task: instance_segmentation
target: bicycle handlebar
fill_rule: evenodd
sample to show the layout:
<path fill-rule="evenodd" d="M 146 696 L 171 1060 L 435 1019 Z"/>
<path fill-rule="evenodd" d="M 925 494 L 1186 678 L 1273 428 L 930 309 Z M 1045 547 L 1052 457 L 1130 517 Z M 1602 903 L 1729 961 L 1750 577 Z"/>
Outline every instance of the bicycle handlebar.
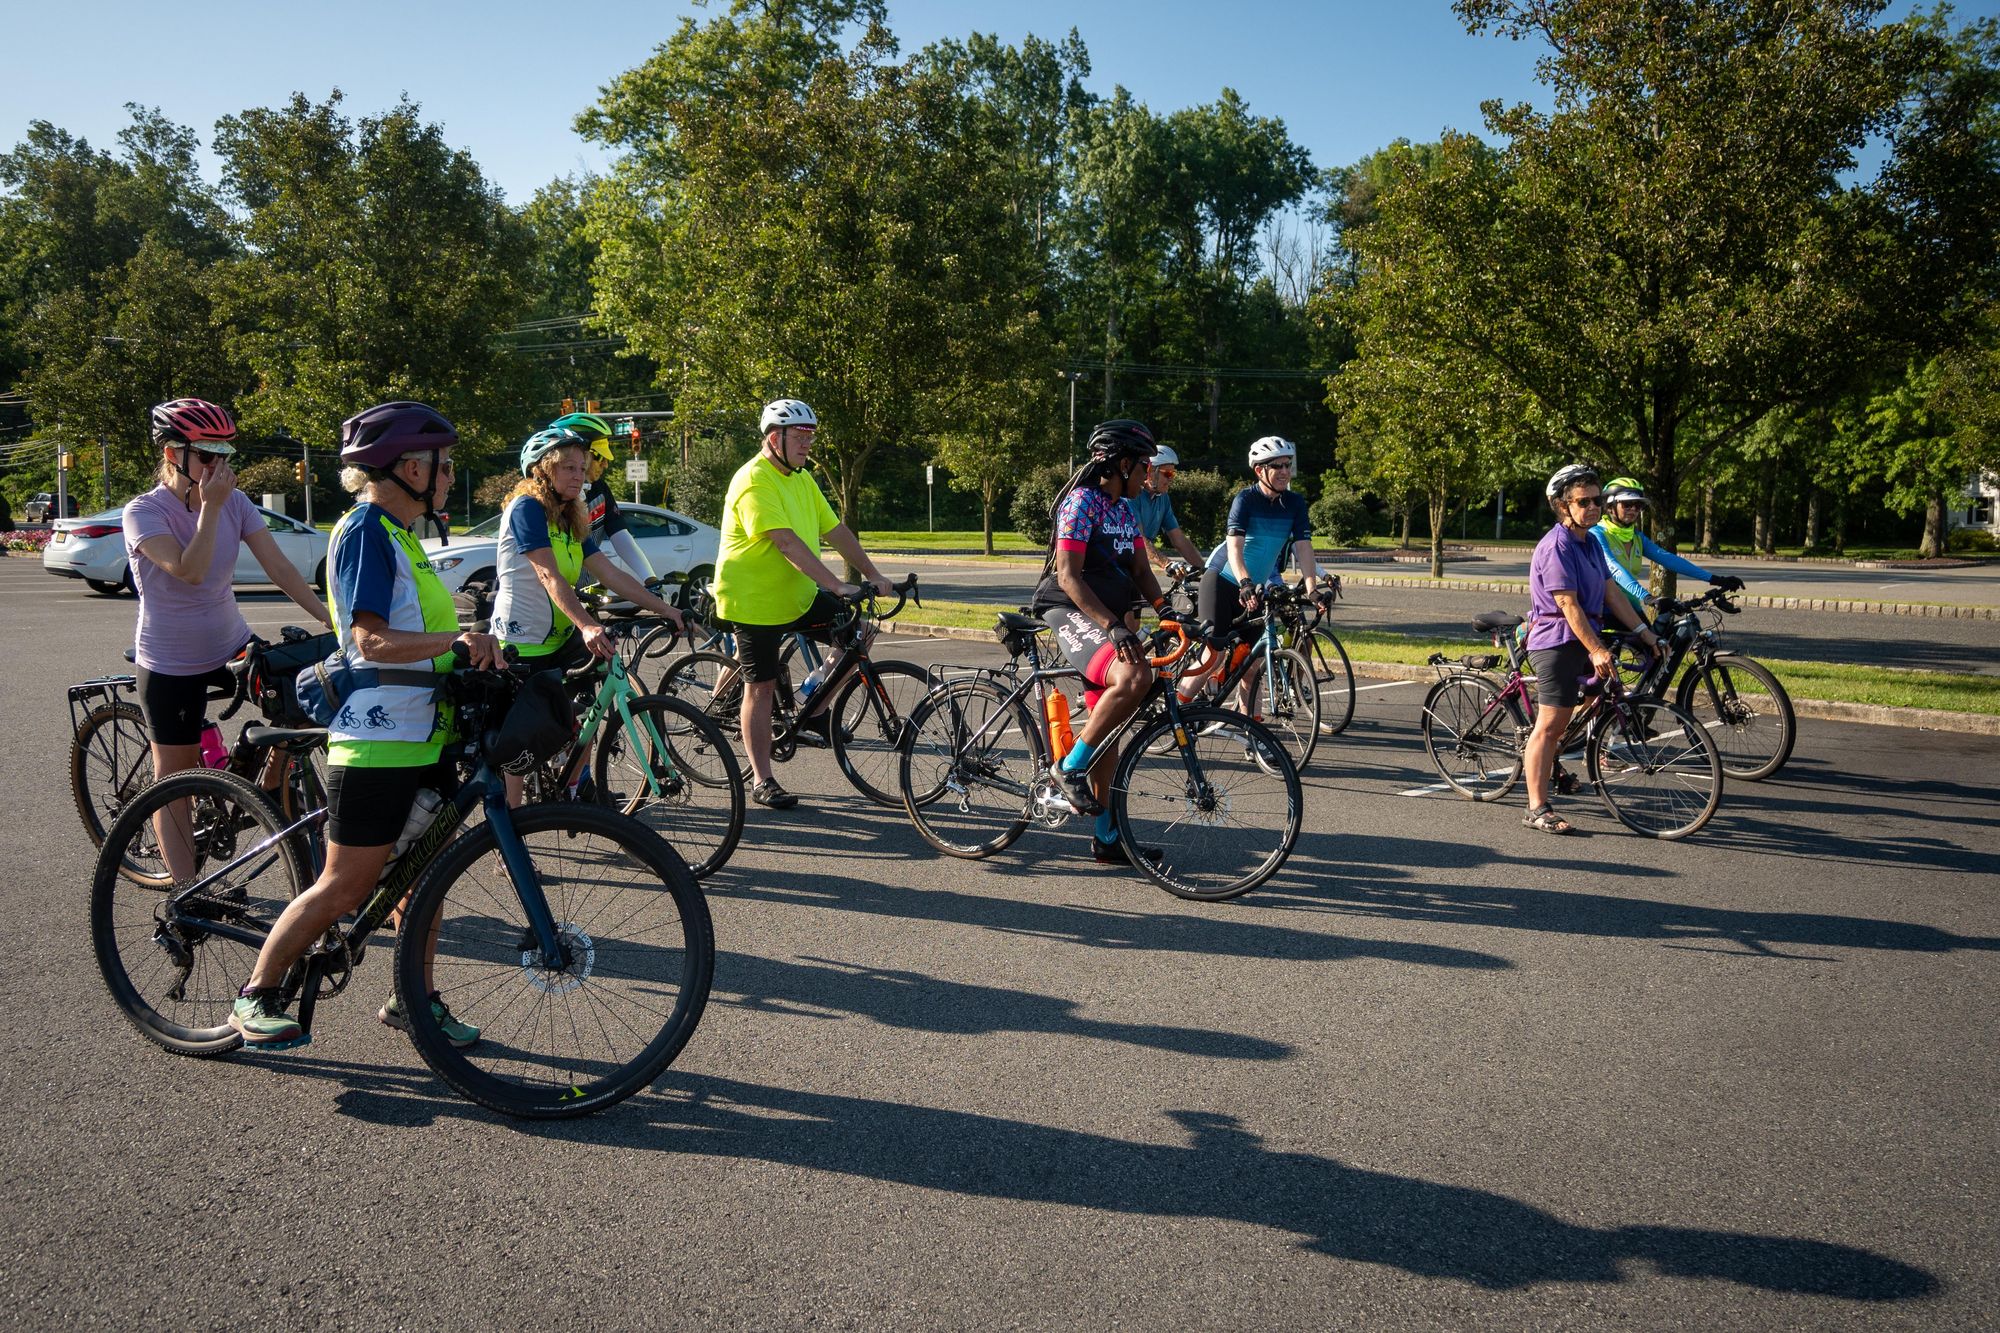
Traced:
<path fill-rule="evenodd" d="M 887 612 L 876 609 L 875 603 L 881 595 L 870 583 L 864 581 L 857 592 L 842 598 L 852 609 L 854 617 L 865 613 L 878 620 L 890 620 L 900 613 L 906 604 L 913 601 L 921 609 L 921 598 L 917 591 L 918 575 L 912 571 L 901 584 L 892 586 L 897 595 L 897 602 Z"/>

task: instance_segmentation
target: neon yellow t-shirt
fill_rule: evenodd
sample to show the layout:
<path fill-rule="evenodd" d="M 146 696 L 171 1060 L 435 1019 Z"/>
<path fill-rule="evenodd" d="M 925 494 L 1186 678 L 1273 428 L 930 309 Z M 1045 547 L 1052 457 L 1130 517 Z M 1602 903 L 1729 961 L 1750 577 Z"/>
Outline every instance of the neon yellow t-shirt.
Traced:
<path fill-rule="evenodd" d="M 785 476 L 761 453 L 735 472 L 727 492 L 722 514 L 721 537 L 713 589 L 720 617 L 749 625 L 781 625 L 795 620 L 811 606 L 818 586 L 787 559 L 766 534 L 783 529 L 796 533 L 809 549 L 817 551 L 824 535 L 840 523 L 811 474 L 801 469 Z"/>

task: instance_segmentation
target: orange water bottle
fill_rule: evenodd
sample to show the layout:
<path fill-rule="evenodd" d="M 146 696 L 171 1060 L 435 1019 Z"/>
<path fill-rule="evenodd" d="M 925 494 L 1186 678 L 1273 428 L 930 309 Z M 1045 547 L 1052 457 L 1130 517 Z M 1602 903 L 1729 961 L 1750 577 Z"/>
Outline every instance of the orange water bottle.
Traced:
<path fill-rule="evenodd" d="M 1051 689 L 1045 699 L 1045 710 L 1052 756 L 1058 763 L 1073 750 L 1075 742 L 1072 725 L 1070 704 L 1067 696 L 1061 689 Z"/>

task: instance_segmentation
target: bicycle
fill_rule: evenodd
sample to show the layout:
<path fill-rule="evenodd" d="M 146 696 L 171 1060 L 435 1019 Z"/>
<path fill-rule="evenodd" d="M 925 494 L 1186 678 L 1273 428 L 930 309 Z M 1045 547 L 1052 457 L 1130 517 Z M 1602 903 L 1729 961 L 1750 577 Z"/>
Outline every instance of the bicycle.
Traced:
<path fill-rule="evenodd" d="M 1788 693 L 1772 673 L 1758 662 L 1719 647 L 1719 627 L 1722 616 L 1737 614 L 1740 608 L 1718 587 L 1688 601 L 1660 596 L 1653 628 L 1665 647 L 1663 655 L 1639 662 L 1621 653 L 1620 674 L 1634 676 L 1633 690 L 1665 696 L 1684 663 L 1673 699 L 1708 729 L 1722 754 L 1724 771 L 1731 777 L 1753 782 L 1772 776 L 1789 760 L 1796 738 L 1796 718 Z"/>
<path fill-rule="evenodd" d="M 1588 775 L 1601 802 L 1618 821 L 1637 833 L 1676 841 L 1704 827 L 1719 805 L 1725 779 L 1719 752 L 1707 729 L 1686 711 L 1654 695 L 1634 694 L 1613 678 L 1587 681 L 1585 702 L 1575 710 L 1557 750 L 1563 756 L 1582 746 Z M 1487 803 L 1505 796 L 1522 776 L 1526 744 L 1538 706 L 1528 685 L 1526 653 L 1513 634 L 1523 618 L 1490 611 L 1474 618 L 1474 627 L 1489 634 L 1498 652 L 1450 659 L 1436 652 L 1428 660 L 1441 677 L 1426 694 L 1420 718 L 1425 749 L 1443 781 L 1462 796 Z M 1502 683 L 1496 684 L 1488 675 L 1506 662 Z"/>
<path fill-rule="evenodd" d="M 523 777 L 527 801 L 591 800 L 641 820 L 680 851 L 695 878 L 701 880 L 728 861 L 740 839 L 745 814 L 744 783 L 733 750 L 720 728 L 690 705 L 669 695 L 643 695 L 634 687 L 620 654 L 604 661 L 594 659 L 566 674 L 565 683 L 583 705 L 575 736 L 566 746 Z M 616 642 L 629 642 L 651 626 L 614 621 L 605 627 Z"/>
<path fill-rule="evenodd" d="M 1108 799 L 1118 837 L 1141 873 L 1165 891 L 1188 900 L 1219 901 L 1247 894 L 1282 868 L 1296 842 L 1303 817 L 1299 775 L 1281 738 L 1240 712 L 1181 703 L 1172 670 L 1194 646 L 1182 626 L 1169 620 L 1149 638 L 1149 660 L 1160 674 L 1139 708 L 1100 747 L 1122 744 Z M 1046 626 L 1030 616 L 1003 611 L 995 630 L 1010 654 L 1008 666 L 943 676 L 910 716 L 910 736 L 900 757 L 899 789 L 912 824 L 931 847 L 953 857 L 982 860 L 1011 846 L 1033 821 L 1057 829 L 1076 813 L 1052 773 L 1063 751 L 1068 698 L 1050 683 L 1081 677 L 1069 664 L 1045 668 L 1038 638 Z M 1030 718 L 1024 701 L 1034 694 L 1056 740 Z"/>
<path fill-rule="evenodd" d="M 903 804 L 895 781 L 897 756 L 909 711 L 929 691 L 929 677 L 923 668 L 901 661 L 874 661 L 867 651 L 878 624 L 893 619 L 912 600 L 921 607 L 914 572 L 896 588 L 897 602 L 885 612 L 877 608 L 877 594 L 868 586 L 846 600 L 847 607 L 833 627 L 834 656 L 823 659 L 816 644 L 804 633 L 788 636 L 811 672 L 795 691 L 790 663 L 781 656 L 772 712 L 772 760 L 788 762 L 802 745 L 829 747 L 840 770 L 861 793 L 877 804 L 894 807 Z M 698 649 L 675 657 L 662 671 L 661 690 L 687 700 L 730 735 L 740 730 L 741 682 L 737 660 L 712 650 Z"/>
<path fill-rule="evenodd" d="M 376 930 L 399 909 L 394 979 L 413 1043 L 429 1067 L 457 1093 L 504 1114 L 549 1120 L 596 1112 L 648 1086 L 682 1049 L 703 1015 L 713 970 L 713 930 L 705 899 L 680 855 L 640 822 L 596 805 L 548 804 L 512 809 L 479 740 L 513 701 L 520 675 L 511 671 L 454 671 L 443 683 L 471 738 L 446 748 L 474 774 L 390 865 L 353 921 L 334 926 L 288 971 L 281 989 L 309 1034 L 318 1001 L 347 989 Z M 303 833 L 328 817 L 324 806 L 287 823 L 244 778 L 222 771 L 189 769 L 149 786 L 112 824 L 93 879 L 90 914 L 94 953 L 116 1004 L 147 1038 L 173 1053 L 208 1057 L 235 1051 L 242 1040 L 226 1021 L 236 993 L 283 906 L 308 883 Z M 203 799 L 215 816 L 193 841 L 194 877 L 161 890 L 141 890 L 119 874 L 119 862 L 165 803 Z M 475 1045 L 458 1049 L 445 1037 L 425 997 L 434 990 L 483 1035 Z M 465 825 L 475 806 L 485 820 Z"/>
<path fill-rule="evenodd" d="M 1215 647 L 1205 649 L 1181 678 L 1180 692 L 1184 702 L 1202 701 L 1222 706 L 1241 688 L 1246 696 L 1249 715 L 1283 737 L 1295 765 L 1302 773 L 1310 763 L 1320 733 L 1323 701 L 1316 672 L 1304 654 L 1281 643 L 1280 624 L 1311 624 L 1317 621 L 1317 602 L 1288 585 L 1276 584 L 1262 590 L 1266 605 L 1259 613 L 1242 618 Z"/>
<path fill-rule="evenodd" d="M 1310 667 L 1317 697 L 1317 730 L 1323 736 L 1343 733 L 1353 717 L 1356 687 L 1351 660 L 1345 648 L 1326 621 L 1342 591 L 1339 575 L 1320 575 L 1320 597 L 1311 600 L 1293 590 L 1293 597 L 1274 607 L 1281 629 L 1277 646 L 1300 654 Z M 1197 589 L 1203 570 L 1183 560 L 1167 563 L 1173 609 L 1178 617 L 1192 623 L 1196 615 Z"/>

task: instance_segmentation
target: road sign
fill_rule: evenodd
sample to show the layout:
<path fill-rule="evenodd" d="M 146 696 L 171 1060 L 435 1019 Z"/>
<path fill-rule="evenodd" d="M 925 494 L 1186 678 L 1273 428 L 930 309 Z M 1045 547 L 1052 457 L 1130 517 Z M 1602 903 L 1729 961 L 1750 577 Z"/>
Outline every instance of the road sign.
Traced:
<path fill-rule="evenodd" d="M 927 485 L 934 483 L 935 477 L 935 469 L 934 465 L 926 465 L 926 477 Z"/>
<path fill-rule="evenodd" d="M 646 482 L 650 480 L 648 460 L 640 459 L 628 459 L 625 464 L 625 479 L 632 482 Z"/>

